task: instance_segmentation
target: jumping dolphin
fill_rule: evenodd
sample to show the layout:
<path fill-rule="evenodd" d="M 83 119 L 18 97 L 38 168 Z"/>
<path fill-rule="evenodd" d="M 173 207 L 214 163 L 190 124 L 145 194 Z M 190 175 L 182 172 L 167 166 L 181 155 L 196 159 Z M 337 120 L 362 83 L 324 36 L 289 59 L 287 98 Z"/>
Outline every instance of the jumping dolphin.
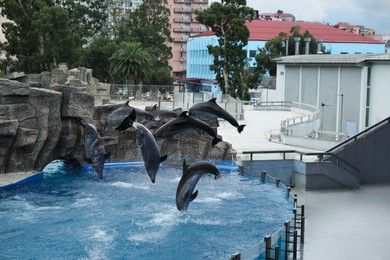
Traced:
<path fill-rule="evenodd" d="M 115 138 L 106 136 L 105 137 L 101 137 L 96 127 L 92 124 L 83 125 L 85 129 L 84 136 L 84 143 L 86 156 L 85 160 L 90 164 L 101 179 L 103 179 L 103 175 L 104 165 L 105 161 L 109 158 L 110 154 L 105 151 L 105 145 L 111 144 L 115 142 Z"/>
<path fill-rule="evenodd" d="M 155 119 L 151 120 L 144 125 L 149 129 L 153 129 L 158 127 L 172 119 L 177 117 L 179 114 L 180 113 L 173 110 L 163 110 L 159 109 L 157 105 L 154 105 L 149 112 L 154 118 Z"/>
<path fill-rule="evenodd" d="M 157 105 L 154 105 L 150 111 L 150 112 L 154 117 L 155 119 L 159 121 L 176 118 L 179 114 L 177 112 L 170 110 L 162 110 L 157 107 Z"/>
<path fill-rule="evenodd" d="M 183 111 L 180 115 L 164 124 L 160 127 L 154 132 L 155 139 L 164 138 L 168 138 L 180 133 L 197 129 L 201 130 L 205 132 L 213 138 L 212 145 L 213 146 L 222 140 L 218 138 L 214 130 L 209 126 L 205 123 L 200 120 L 191 117 L 187 115 L 187 111 Z"/>
<path fill-rule="evenodd" d="M 239 125 L 235 118 L 229 113 L 224 109 L 217 104 L 216 102 L 216 98 L 213 98 L 209 100 L 209 101 L 197 103 L 190 107 L 189 111 L 188 112 L 190 116 L 201 117 L 216 117 L 221 118 L 229 122 L 232 126 L 236 127 L 238 132 L 241 133 L 246 125 Z"/>
<path fill-rule="evenodd" d="M 179 211 L 187 211 L 189 203 L 197 197 L 198 191 L 197 189 L 193 194 L 196 185 L 203 174 L 208 173 L 215 175 L 215 179 L 220 176 L 218 169 L 212 164 L 208 162 L 196 162 L 189 165 L 186 164 L 185 159 L 183 162 L 183 174 L 177 188 L 176 195 L 176 206 Z"/>
<path fill-rule="evenodd" d="M 137 141 L 141 148 L 142 155 L 144 162 L 146 170 L 152 182 L 155 183 L 156 176 L 160 163 L 167 159 L 167 155 L 160 157 L 160 152 L 156 141 L 152 133 L 143 125 L 134 121 L 133 126 L 135 130 Z"/>
<path fill-rule="evenodd" d="M 152 120 L 155 117 L 149 113 L 141 109 L 136 108 L 129 105 L 129 101 L 125 101 L 127 102 L 121 106 L 110 113 L 106 118 L 105 131 L 106 132 L 111 129 L 119 126 L 127 116 L 129 116 L 133 110 L 135 110 L 137 115 L 136 120 L 139 122 Z"/>

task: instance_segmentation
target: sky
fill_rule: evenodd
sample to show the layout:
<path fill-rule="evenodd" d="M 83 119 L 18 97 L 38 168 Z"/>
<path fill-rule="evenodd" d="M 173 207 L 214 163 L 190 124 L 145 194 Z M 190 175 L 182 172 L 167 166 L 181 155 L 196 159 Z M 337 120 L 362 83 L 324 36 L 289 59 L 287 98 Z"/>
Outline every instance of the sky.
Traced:
<path fill-rule="evenodd" d="M 247 6 L 259 11 L 259 13 L 274 13 L 281 9 L 283 12 L 293 14 L 297 20 L 327 23 L 334 25 L 340 22 L 347 22 L 352 25 L 361 25 L 367 28 L 374 30 L 376 34 L 390 34 L 390 0 L 295 0 L 247 0 Z"/>

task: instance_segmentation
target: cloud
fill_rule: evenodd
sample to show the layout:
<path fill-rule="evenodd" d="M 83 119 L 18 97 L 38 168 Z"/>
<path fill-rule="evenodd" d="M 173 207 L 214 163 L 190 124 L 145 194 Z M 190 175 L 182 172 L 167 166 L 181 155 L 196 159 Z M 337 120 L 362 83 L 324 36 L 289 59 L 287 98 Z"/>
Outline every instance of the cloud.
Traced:
<path fill-rule="evenodd" d="M 268 12 L 273 13 L 279 10 L 283 10 L 284 12 L 293 14 L 297 20 L 335 24 L 339 22 L 347 22 L 354 25 L 362 25 L 368 28 L 374 29 L 378 33 L 383 33 L 390 34 L 390 27 L 388 11 L 390 10 L 390 1 L 386 0 L 373 0 L 369 1 L 365 0 L 310 0 L 291 1 L 281 0 L 247 0 L 247 5 L 261 12 Z"/>

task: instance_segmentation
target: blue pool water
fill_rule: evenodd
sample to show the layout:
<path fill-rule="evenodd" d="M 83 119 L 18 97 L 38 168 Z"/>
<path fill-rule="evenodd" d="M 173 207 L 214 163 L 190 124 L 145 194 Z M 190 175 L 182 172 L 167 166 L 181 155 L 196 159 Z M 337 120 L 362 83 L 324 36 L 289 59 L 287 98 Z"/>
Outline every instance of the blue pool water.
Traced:
<path fill-rule="evenodd" d="M 43 179 L 9 189 L 0 190 L 0 259 L 229 259 L 231 254 L 246 250 L 263 241 L 263 236 L 273 234 L 292 215 L 293 202 L 287 198 L 285 189 L 276 188 L 274 184 L 262 183 L 259 179 L 232 172 L 222 172 L 223 176 L 216 180 L 207 174 L 202 177 L 195 188 L 199 190 L 198 196 L 189 206 L 187 214 L 176 210 L 175 199 L 176 188 L 182 173 L 181 167 L 161 165 L 154 184 L 150 180 L 142 165 L 127 168 L 111 167 L 105 170 L 104 180 L 100 181 L 97 175 L 89 169 L 82 171 L 67 170 L 61 162 L 53 162 L 45 168 Z"/>

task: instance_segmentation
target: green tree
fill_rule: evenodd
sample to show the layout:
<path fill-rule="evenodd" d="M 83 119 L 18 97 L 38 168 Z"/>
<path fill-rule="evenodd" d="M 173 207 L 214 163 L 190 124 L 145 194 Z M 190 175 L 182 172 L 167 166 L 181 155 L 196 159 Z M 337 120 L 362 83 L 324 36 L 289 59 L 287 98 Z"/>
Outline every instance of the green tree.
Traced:
<path fill-rule="evenodd" d="M 317 42 L 315 38 L 306 30 L 302 35 L 300 32 L 300 26 L 293 26 L 290 30 L 290 35 L 285 32 L 281 32 L 275 37 L 266 42 L 265 47 L 259 49 L 259 53 L 256 57 L 258 71 L 262 74 L 269 73 L 270 76 L 276 76 L 276 63 L 272 60 L 282 56 L 286 56 L 286 50 L 288 51 L 287 55 L 295 55 L 295 44 L 294 37 L 298 37 L 301 39 L 299 43 L 299 54 L 305 54 L 305 45 L 304 38 L 310 38 L 311 40 L 309 46 L 309 54 L 315 54 L 317 51 Z"/>
<path fill-rule="evenodd" d="M 8 56 L 14 56 L 18 59 L 12 70 L 21 70 L 27 73 L 39 73 L 45 70 L 49 70 L 58 64 L 64 62 L 71 66 L 77 63 L 82 47 L 101 27 L 99 24 L 105 24 L 106 16 L 104 10 L 106 1 L 101 0 L 95 1 L 90 0 L 80 1 L 54 1 L 50 0 L 32 1 L 24 1 L 2 0 L 0 2 L 1 14 L 12 21 L 3 23 L 3 31 L 7 40 L 7 44 L 5 50 Z"/>
<path fill-rule="evenodd" d="M 144 48 L 149 51 L 154 58 L 151 65 L 153 69 L 147 78 L 143 79 L 145 84 L 172 84 L 171 69 L 169 65 L 169 61 L 172 57 L 172 48 L 170 44 L 172 41 L 169 28 L 169 22 L 170 12 L 167 6 L 167 0 L 144 0 L 142 4 L 135 10 L 129 13 L 128 15 L 120 25 L 116 33 L 118 41 L 132 41 L 141 43 Z"/>
<path fill-rule="evenodd" d="M 109 38 L 108 36 L 101 35 L 96 37 L 90 42 L 88 46 L 83 49 L 83 51 L 80 62 L 80 66 L 83 66 L 92 69 L 93 73 L 93 76 L 97 78 L 101 82 L 112 82 L 113 80 L 109 72 L 110 68 L 110 57 L 117 51 L 119 47 L 115 40 Z"/>
<path fill-rule="evenodd" d="M 151 66 L 153 57 L 148 50 L 144 49 L 140 42 L 122 42 L 118 50 L 109 59 L 110 63 L 109 70 L 114 79 L 122 79 L 126 79 L 129 84 L 142 84 L 143 80 L 148 77 L 150 73 L 152 68 Z M 116 84 L 121 82 L 117 80 Z"/>
<path fill-rule="evenodd" d="M 214 57 L 214 62 L 210 67 L 216 74 L 216 78 L 225 94 L 226 92 L 235 97 L 243 98 L 245 88 L 242 74 L 247 64 L 246 60 L 247 56 L 244 46 L 246 46 L 249 38 L 249 31 L 245 25 L 245 20 L 252 20 L 256 14 L 252 8 L 246 6 L 246 0 L 221 0 L 221 2 L 213 2 L 208 9 L 201 11 L 197 11 L 197 20 L 212 30 L 218 38 L 218 46 L 208 45 L 208 52 Z"/>

